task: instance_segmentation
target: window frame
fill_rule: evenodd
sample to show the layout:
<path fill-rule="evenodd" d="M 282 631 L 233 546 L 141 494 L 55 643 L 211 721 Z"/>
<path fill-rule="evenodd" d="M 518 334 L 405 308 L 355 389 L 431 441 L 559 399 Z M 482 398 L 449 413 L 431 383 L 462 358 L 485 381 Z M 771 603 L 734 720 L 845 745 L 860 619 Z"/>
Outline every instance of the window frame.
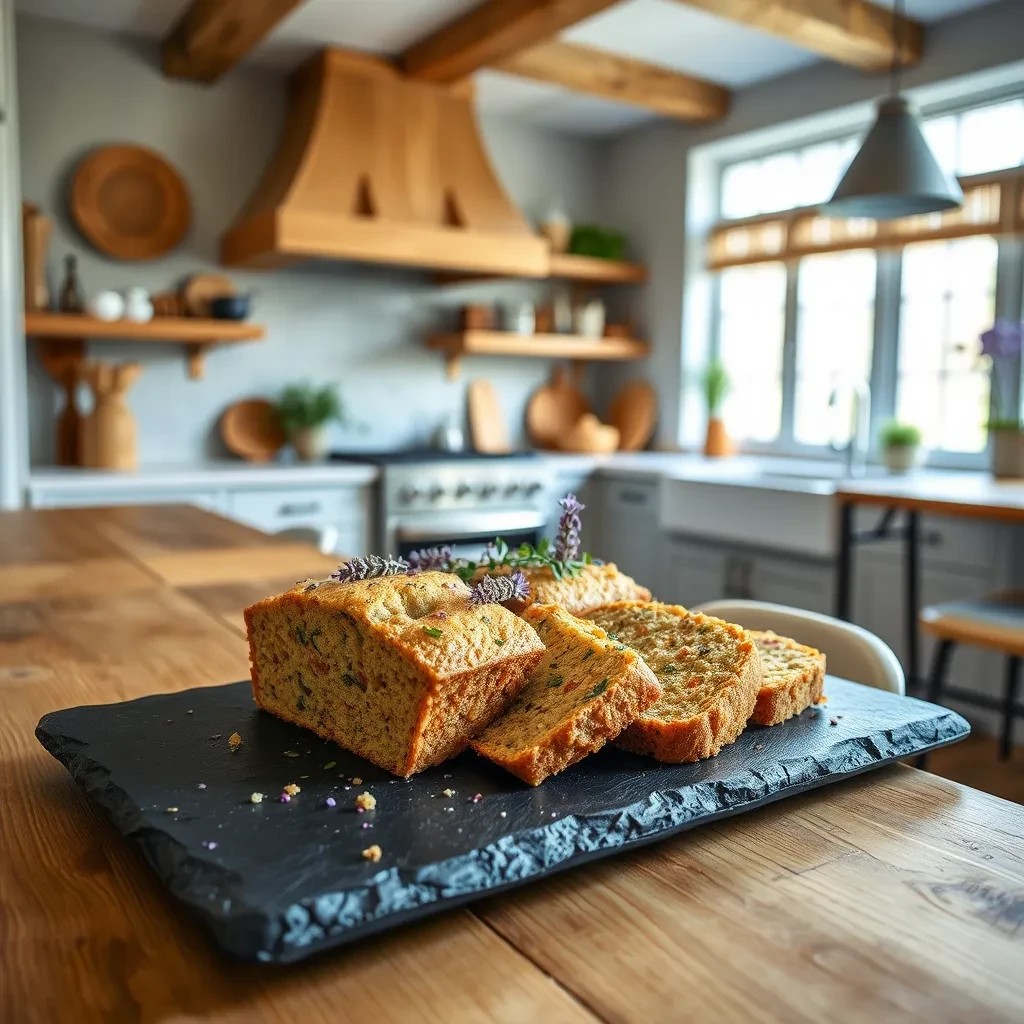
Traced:
<path fill-rule="evenodd" d="M 877 249 L 872 357 L 868 384 L 871 390 L 869 457 L 877 460 L 880 427 L 894 416 L 896 407 L 902 291 L 902 249 Z M 831 446 L 806 444 L 795 439 L 794 431 L 799 295 L 799 260 L 785 261 L 786 297 L 782 360 L 782 410 L 779 435 L 772 443 L 740 439 L 741 450 L 753 454 L 799 456 L 812 458 L 835 457 L 837 450 Z M 1024 319 L 1024 238 L 998 237 L 994 311 L 995 318 Z M 721 210 L 724 175 L 733 165 L 851 137 L 849 125 L 827 132 L 811 133 L 775 146 L 759 145 L 746 152 L 733 151 L 713 163 L 714 210 Z M 925 119 L 961 113 L 1015 99 L 1024 100 L 1024 83 L 1019 82 L 966 100 L 962 97 L 924 106 L 920 115 Z M 940 449 L 927 451 L 926 466 L 937 468 L 981 469 L 989 463 L 991 441 L 981 451 L 972 453 L 954 452 Z M 720 354 L 721 304 L 720 273 L 712 273 L 711 280 L 708 354 L 713 359 Z M 1018 361 L 1014 378 L 1018 408 L 1024 392 L 1023 365 Z"/>

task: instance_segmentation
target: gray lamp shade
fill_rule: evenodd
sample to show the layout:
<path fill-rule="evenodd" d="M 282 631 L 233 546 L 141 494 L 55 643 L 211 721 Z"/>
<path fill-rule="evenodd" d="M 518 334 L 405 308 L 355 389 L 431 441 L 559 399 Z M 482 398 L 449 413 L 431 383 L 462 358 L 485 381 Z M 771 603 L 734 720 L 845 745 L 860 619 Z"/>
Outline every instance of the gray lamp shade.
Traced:
<path fill-rule="evenodd" d="M 916 116 L 907 100 L 900 96 L 892 96 L 880 102 L 876 120 L 839 184 L 832 198 L 821 210 L 829 217 L 861 217 L 884 220 L 957 208 L 963 205 L 963 193 L 957 181 L 943 171 L 926 143 Z"/>

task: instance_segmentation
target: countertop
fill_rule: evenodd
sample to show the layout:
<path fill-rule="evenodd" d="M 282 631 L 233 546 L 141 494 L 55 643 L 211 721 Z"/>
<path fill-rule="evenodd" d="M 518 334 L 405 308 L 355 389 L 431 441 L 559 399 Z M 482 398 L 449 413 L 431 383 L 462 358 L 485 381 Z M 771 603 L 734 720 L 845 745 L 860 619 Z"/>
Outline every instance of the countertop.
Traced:
<path fill-rule="evenodd" d="M 0 871 L 6 941 L 0 964 L 0 1019 L 302 1021 L 351 1020 L 477 1022 L 650 1022 L 686 1018 L 727 1022 L 845 1020 L 1016 1020 L 1024 1003 L 1020 910 L 1024 897 L 1024 808 L 899 764 L 751 812 L 374 939 L 294 969 L 239 965 L 218 954 L 196 924 L 175 910 L 135 852 L 88 803 L 69 776 L 32 737 L 36 720 L 52 709 L 237 680 L 248 674 L 239 610 L 246 603 L 334 561 L 192 507 L 161 506 L 0 513 L 0 683 L 0 833 L 6 838 Z"/>

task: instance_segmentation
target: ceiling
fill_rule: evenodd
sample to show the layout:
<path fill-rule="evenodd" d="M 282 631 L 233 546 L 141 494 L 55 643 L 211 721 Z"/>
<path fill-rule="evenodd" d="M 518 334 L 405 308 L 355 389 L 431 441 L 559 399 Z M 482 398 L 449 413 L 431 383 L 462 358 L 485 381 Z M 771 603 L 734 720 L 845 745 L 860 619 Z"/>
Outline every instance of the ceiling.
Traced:
<path fill-rule="evenodd" d="M 816 55 L 768 35 L 670 0 L 628 0 L 576 25 L 561 36 L 565 40 L 590 45 L 702 77 L 739 89 L 817 62 Z M 328 44 L 393 55 L 481 0 L 307 0 L 249 55 L 248 62 L 284 72 L 292 69 L 312 52 Z M 651 112 L 573 93 L 558 87 L 486 70 L 477 76 L 480 108 L 487 112 L 503 114 L 560 130 L 586 134 L 610 134 L 654 117 Z M 110 31 L 160 39 L 175 22 L 192 0 L 15 0 L 18 11 Z M 985 4 L 993 0 L 905 0 L 906 14 L 927 24 Z M 872 0 L 880 6 L 892 6 L 893 0 Z"/>

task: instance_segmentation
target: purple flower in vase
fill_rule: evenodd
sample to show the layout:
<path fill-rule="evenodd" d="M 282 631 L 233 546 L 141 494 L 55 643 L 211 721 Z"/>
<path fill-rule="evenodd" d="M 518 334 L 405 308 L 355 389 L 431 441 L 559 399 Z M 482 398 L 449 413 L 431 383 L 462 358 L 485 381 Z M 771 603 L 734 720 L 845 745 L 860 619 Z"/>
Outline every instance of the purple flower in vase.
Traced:
<path fill-rule="evenodd" d="M 1019 357 L 1024 347 L 1024 323 L 1014 322 L 1000 317 L 992 327 L 981 334 L 981 353 L 994 359 Z"/>

